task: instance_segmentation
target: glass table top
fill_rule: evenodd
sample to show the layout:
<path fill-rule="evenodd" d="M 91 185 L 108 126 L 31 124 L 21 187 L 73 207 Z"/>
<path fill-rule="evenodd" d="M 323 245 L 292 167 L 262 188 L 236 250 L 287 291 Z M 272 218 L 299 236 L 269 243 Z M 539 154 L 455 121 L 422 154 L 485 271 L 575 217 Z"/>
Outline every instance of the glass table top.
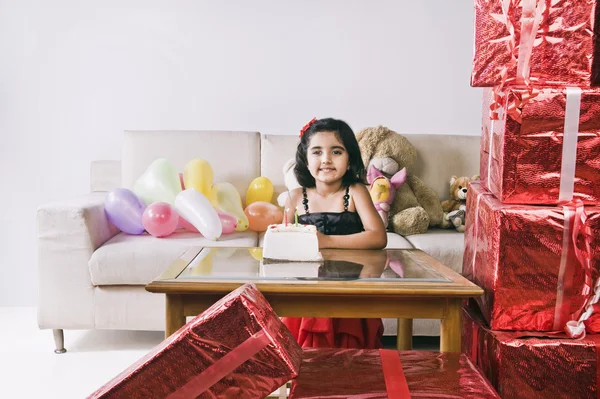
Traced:
<path fill-rule="evenodd" d="M 451 283 L 452 281 L 418 258 L 413 252 L 405 250 L 321 250 L 324 260 L 313 262 L 276 261 L 262 258 L 262 248 L 202 248 L 175 278 L 178 281 L 221 281 L 225 282 L 242 281 L 328 281 L 411 282 L 428 282 Z"/>

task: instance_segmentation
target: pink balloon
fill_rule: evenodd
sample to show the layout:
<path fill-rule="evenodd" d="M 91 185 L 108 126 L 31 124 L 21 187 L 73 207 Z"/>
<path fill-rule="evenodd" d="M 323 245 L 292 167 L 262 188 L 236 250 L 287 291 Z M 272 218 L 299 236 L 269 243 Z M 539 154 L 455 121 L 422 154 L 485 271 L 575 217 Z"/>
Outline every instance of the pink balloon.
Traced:
<path fill-rule="evenodd" d="M 190 223 L 182 217 L 180 215 L 179 220 L 179 226 L 184 229 L 192 232 L 199 233 L 198 229 L 196 228 Z"/>
<path fill-rule="evenodd" d="M 142 216 L 142 223 L 147 232 L 156 237 L 165 237 L 173 233 L 177 228 L 179 221 L 179 216 L 170 204 L 163 202 L 156 202 L 148 205 Z"/>
<path fill-rule="evenodd" d="M 225 212 L 218 210 L 217 209 L 217 213 L 221 221 L 222 227 L 222 234 L 229 234 L 233 232 L 237 226 L 237 219 L 233 216 Z"/>

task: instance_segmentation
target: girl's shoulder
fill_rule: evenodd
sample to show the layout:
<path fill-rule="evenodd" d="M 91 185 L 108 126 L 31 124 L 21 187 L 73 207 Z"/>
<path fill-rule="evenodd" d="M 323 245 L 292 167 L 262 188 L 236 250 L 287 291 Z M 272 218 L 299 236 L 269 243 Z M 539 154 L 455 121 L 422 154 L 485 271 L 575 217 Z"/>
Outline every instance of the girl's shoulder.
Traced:
<path fill-rule="evenodd" d="M 349 194 L 353 196 L 358 195 L 368 195 L 368 191 L 367 187 L 363 184 L 359 182 L 358 182 L 351 184 L 349 187 Z"/>

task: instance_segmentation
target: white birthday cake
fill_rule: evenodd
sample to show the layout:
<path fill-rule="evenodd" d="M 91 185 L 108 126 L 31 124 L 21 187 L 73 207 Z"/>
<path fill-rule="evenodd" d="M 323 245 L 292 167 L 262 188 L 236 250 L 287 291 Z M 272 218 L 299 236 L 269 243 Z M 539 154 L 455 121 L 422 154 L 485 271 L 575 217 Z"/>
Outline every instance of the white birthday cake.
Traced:
<path fill-rule="evenodd" d="M 319 261 L 323 259 L 319 251 L 317 234 L 317 230 L 314 225 L 290 224 L 276 224 L 268 226 L 264 236 L 263 249 L 263 257 L 269 259 L 295 261 Z"/>
<path fill-rule="evenodd" d="M 264 259 L 260 263 L 259 273 L 260 277 L 275 278 L 317 278 L 319 275 L 319 269 L 323 264 L 323 262 L 309 262 L 279 261 Z"/>

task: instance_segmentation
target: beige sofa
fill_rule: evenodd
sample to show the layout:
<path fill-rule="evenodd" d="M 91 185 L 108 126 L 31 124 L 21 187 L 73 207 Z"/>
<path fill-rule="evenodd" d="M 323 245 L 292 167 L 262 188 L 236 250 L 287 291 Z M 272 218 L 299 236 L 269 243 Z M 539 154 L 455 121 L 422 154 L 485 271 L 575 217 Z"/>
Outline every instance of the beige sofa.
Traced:
<path fill-rule="evenodd" d="M 209 161 L 215 171 L 215 182 L 231 182 L 244 195 L 251 180 L 260 175 L 268 177 L 274 184 L 276 195 L 285 190 L 282 171 L 285 161 L 294 156 L 297 140 L 297 135 L 262 135 L 257 132 L 205 131 L 129 131 L 125 133 L 121 161 L 96 161 L 91 164 L 91 192 L 82 197 L 40 206 L 37 213 L 39 294 L 38 323 L 41 329 L 53 329 L 57 350 L 62 348 L 62 329 L 164 330 L 164 296 L 146 292 L 143 286 L 160 274 L 169 263 L 189 246 L 255 246 L 260 244 L 261 236 L 250 231 L 224 236 L 217 242 L 210 242 L 195 233 L 179 233 L 160 239 L 148 235 L 134 236 L 121 233 L 107 222 L 103 205 L 106 192 L 115 187 L 131 187 L 136 179 L 155 158 L 166 157 L 180 170 L 192 158 L 203 158 Z M 479 136 L 406 135 L 418 150 L 417 174 L 444 199 L 447 195 L 450 174 L 471 176 L 479 171 Z M 425 234 L 404 237 L 388 232 L 388 248 L 420 248 L 457 271 L 462 270 L 463 235 L 453 230 L 432 229 Z M 415 320 L 414 335 L 439 335 L 439 322 L 432 320 Z M 397 327 L 394 320 L 385 320 L 385 335 L 396 335 Z"/>

